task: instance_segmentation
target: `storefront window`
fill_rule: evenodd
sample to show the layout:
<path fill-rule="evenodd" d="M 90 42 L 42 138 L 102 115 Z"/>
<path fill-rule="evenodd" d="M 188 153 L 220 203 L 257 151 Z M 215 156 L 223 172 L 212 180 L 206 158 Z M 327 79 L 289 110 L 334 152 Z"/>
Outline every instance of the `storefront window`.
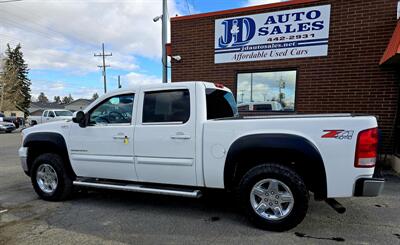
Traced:
<path fill-rule="evenodd" d="M 294 111 L 295 107 L 295 96 L 296 74 L 296 70 L 290 71 L 259 72 L 249 73 L 239 73 L 237 77 L 237 100 L 239 111 Z"/>

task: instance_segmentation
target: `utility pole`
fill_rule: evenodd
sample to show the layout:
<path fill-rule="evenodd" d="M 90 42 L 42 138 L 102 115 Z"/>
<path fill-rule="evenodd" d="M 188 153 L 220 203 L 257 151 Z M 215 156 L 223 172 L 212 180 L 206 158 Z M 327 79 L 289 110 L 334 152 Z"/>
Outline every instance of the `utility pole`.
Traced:
<path fill-rule="evenodd" d="M 3 111 L 3 106 L 4 96 L 5 82 L 3 78 L 4 73 L 1 70 L 0 72 L 0 84 L 1 88 L 0 101 L 0 112 Z"/>
<path fill-rule="evenodd" d="M 93 55 L 96 57 L 102 57 L 102 61 L 103 65 L 98 65 L 98 67 L 103 69 L 102 73 L 104 82 L 104 93 L 108 92 L 107 91 L 106 78 L 106 67 L 110 67 L 110 65 L 106 65 L 105 62 L 105 57 L 108 56 L 112 56 L 112 53 L 106 54 L 105 53 L 104 43 L 102 43 L 102 53 L 96 54 Z"/>
<path fill-rule="evenodd" d="M 118 88 L 121 88 L 122 87 L 120 81 L 120 75 L 118 75 Z"/>
<path fill-rule="evenodd" d="M 4 58 L 0 53 L 0 86 L 1 90 L 0 99 L 0 113 L 3 109 L 4 93 L 5 88 L 4 71 L 4 69 L 3 71 L 5 65 Z"/>
<path fill-rule="evenodd" d="M 168 13 L 167 4 L 167 0 L 163 0 L 163 5 L 162 24 L 162 53 L 163 73 L 163 83 L 167 83 L 168 79 L 167 68 L 167 55 L 166 51 L 167 35 Z"/>
<path fill-rule="evenodd" d="M 167 36 L 168 13 L 167 6 L 167 0 L 163 0 L 163 8 L 162 12 L 163 11 L 162 15 L 154 17 L 153 20 L 155 22 L 159 21 L 161 18 L 162 22 L 162 80 L 163 84 L 168 82 L 167 65 L 167 54 L 166 50 Z"/>

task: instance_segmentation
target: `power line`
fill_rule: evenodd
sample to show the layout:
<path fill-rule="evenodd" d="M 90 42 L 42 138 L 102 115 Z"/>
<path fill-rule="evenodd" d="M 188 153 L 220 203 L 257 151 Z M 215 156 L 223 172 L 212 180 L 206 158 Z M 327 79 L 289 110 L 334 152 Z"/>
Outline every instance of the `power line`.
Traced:
<path fill-rule="evenodd" d="M 7 18 L 3 18 L 6 16 L 0 16 L 0 19 L 2 19 L 2 22 L 5 22 L 14 27 L 21 30 L 29 32 L 33 34 L 35 34 L 51 40 L 58 40 L 54 37 L 47 35 L 50 34 L 37 29 L 31 28 L 27 26 L 21 25 L 20 23 L 14 22 L 14 21 Z"/>
<path fill-rule="evenodd" d="M 94 47 L 96 46 L 92 43 L 77 37 L 66 34 L 59 31 L 46 26 L 45 26 L 26 18 L 23 16 L 17 14 L 11 13 L 3 9 L 0 9 L 0 11 L 5 13 L 9 15 L 11 17 L 19 17 L 17 18 L 27 21 L 25 22 L 31 24 L 29 25 L 22 25 L 21 29 L 21 24 L 20 22 L 15 22 L 11 19 L 3 15 L 0 18 L 4 18 L 9 21 L 8 22 L 18 26 L 20 26 L 20 29 L 24 30 L 25 31 L 33 32 L 34 29 L 38 32 L 47 36 L 47 34 L 51 34 L 65 38 L 71 40 L 82 42 L 90 46 Z M 33 28 L 32 24 L 40 28 Z M 49 38 L 54 40 L 54 37 Z M 78 36 L 80 35 L 75 35 Z"/>
<path fill-rule="evenodd" d="M 103 73 L 104 87 L 104 93 L 108 92 L 107 91 L 106 82 L 106 67 L 110 67 L 110 65 L 106 65 L 105 62 L 105 57 L 110 56 L 112 56 L 112 53 L 106 54 L 105 53 L 104 43 L 102 43 L 102 53 L 96 54 L 95 52 L 94 56 L 97 57 L 102 57 L 102 64 L 104 65 L 98 65 L 98 67 L 103 69 Z"/>
<path fill-rule="evenodd" d="M 2 0 L 4 1 L 0 1 L 0 5 L 2 3 L 6 3 L 19 2 L 24 0 Z"/>
<path fill-rule="evenodd" d="M 186 4 L 189 14 L 190 15 L 191 14 L 190 7 L 188 1 L 189 0 L 185 0 Z"/>

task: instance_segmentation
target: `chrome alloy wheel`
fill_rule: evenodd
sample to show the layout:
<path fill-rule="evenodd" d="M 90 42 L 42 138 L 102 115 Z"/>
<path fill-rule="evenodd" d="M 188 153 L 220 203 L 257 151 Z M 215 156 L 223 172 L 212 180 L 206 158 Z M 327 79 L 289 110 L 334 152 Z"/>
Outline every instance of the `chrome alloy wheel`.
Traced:
<path fill-rule="evenodd" d="M 250 201 L 253 208 L 256 213 L 263 218 L 269 220 L 273 221 L 280 220 L 284 218 L 289 215 L 293 208 L 294 204 L 294 200 L 293 195 L 288 186 L 282 182 L 278 180 L 274 179 L 263 179 L 254 185 L 250 193 Z"/>
<path fill-rule="evenodd" d="M 58 184 L 58 179 L 56 171 L 54 169 L 51 165 L 47 164 L 41 164 L 38 168 L 36 174 L 36 180 L 39 187 L 42 191 L 49 194 L 53 193 L 56 189 Z"/>

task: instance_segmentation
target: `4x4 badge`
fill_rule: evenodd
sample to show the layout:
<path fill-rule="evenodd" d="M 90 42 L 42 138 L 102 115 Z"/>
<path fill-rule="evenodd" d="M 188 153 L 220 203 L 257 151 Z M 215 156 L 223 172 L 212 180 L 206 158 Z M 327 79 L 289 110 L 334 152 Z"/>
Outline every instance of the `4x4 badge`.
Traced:
<path fill-rule="evenodd" d="M 326 133 L 322 135 L 321 138 L 333 138 L 342 140 L 345 139 L 352 139 L 354 132 L 354 130 L 324 130 L 322 131 Z"/>

